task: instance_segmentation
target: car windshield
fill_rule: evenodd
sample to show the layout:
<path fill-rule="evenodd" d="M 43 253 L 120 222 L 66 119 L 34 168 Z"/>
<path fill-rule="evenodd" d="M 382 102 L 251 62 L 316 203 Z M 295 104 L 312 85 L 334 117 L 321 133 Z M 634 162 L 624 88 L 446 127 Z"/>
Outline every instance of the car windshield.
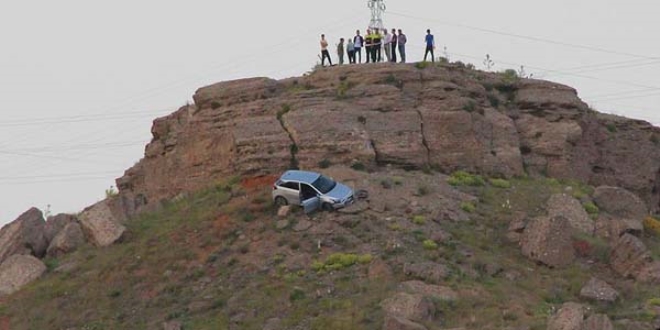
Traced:
<path fill-rule="evenodd" d="M 324 194 L 328 193 L 330 191 L 336 186 L 336 182 L 322 175 L 311 184 L 320 192 Z"/>

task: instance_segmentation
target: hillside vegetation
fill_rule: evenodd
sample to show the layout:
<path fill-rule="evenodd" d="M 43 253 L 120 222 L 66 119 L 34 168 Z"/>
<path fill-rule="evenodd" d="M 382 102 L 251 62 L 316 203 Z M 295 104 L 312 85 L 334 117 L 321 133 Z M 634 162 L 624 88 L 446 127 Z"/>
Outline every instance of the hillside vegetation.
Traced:
<path fill-rule="evenodd" d="M 518 244 L 511 240 L 510 220 L 522 212 L 531 218 L 545 213 L 547 199 L 555 193 L 566 193 L 588 205 L 594 188 L 577 183 L 544 178 L 490 179 L 459 172 L 451 177 L 435 172 L 384 170 L 369 173 L 343 168 L 327 169 L 357 188 L 368 188 L 371 197 L 342 212 L 318 212 L 309 217 L 295 208 L 285 217 L 278 217 L 269 196 L 273 177 L 228 179 L 210 188 L 173 199 L 156 212 L 145 213 L 126 223 L 128 230 L 121 243 L 102 249 L 84 248 L 59 259 L 47 259 L 48 272 L 42 279 L 4 300 L 0 311 L 5 329 L 163 329 L 164 322 L 179 322 L 184 329 L 384 329 L 388 299 L 401 296 L 404 282 L 408 289 L 415 287 L 410 281 L 421 280 L 435 288 L 421 294 L 428 299 L 418 323 L 429 329 L 546 329 L 549 318 L 567 301 L 581 302 L 591 307 L 591 313 L 606 313 L 621 329 L 632 322 L 649 322 L 656 318 L 660 297 L 659 287 L 621 278 L 608 268 L 609 244 L 598 237 L 574 237 L 574 246 L 581 248 L 578 259 L 568 267 L 553 268 L 538 264 L 522 255 Z M 595 303 L 580 296 L 580 290 L 594 275 L 617 288 L 621 296 L 614 303 Z M 643 238 L 655 256 L 660 250 L 660 240 L 649 230 Z M 416 304 L 412 312 L 423 308 Z"/>

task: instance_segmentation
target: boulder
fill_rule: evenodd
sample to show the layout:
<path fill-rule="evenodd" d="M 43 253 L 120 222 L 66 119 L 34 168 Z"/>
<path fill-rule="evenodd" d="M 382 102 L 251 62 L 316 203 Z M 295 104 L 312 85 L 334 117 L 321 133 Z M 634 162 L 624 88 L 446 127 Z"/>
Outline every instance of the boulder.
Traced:
<path fill-rule="evenodd" d="M 556 314 L 551 317 L 550 318 L 548 323 L 547 330 L 581 330 L 585 314 L 585 310 L 584 306 L 573 302 L 570 302 L 563 304 Z"/>
<path fill-rule="evenodd" d="M 610 265 L 618 274 L 624 277 L 636 278 L 640 272 L 652 262 L 652 257 L 646 246 L 644 244 L 640 239 L 630 234 L 625 234 L 619 238 L 613 248 L 610 257 Z"/>
<path fill-rule="evenodd" d="M 102 247 L 111 245 L 120 239 L 124 233 L 126 229 L 114 215 L 108 204 L 108 200 L 104 200 L 84 210 L 79 217 L 79 222 L 87 240 L 97 246 Z"/>
<path fill-rule="evenodd" d="M 163 330 L 181 330 L 182 328 L 182 323 L 179 321 L 174 320 L 172 321 L 168 321 L 163 323 Z"/>
<path fill-rule="evenodd" d="M 386 315 L 398 316 L 410 320 L 418 322 L 430 321 L 435 311 L 435 307 L 433 303 L 430 299 L 419 294 L 410 294 L 402 292 L 398 292 L 393 296 L 383 301 L 381 305 L 384 310 Z"/>
<path fill-rule="evenodd" d="M 430 262 L 424 262 L 422 263 L 405 263 L 403 270 L 404 274 L 410 278 L 423 280 L 423 281 L 431 283 L 440 283 L 450 275 L 450 271 L 448 267 L 444 265 L 436 263 Z"/>
<path fill-rule="evenodd" d="M 458 294 L 452 289 L 446 286 L 432 285 L 427 284 L 421 281 L 408 281 L 400 284 L 400 289 L 405 292 L 413 294 L 420 294 L 424 296 L 430 297 L 437 300 L 446 301 L 454 301 L 458 299 Z"/>
<path fill-rule="evenodd" d="M 0 263 L 12 255 L 17 254 L 30 254 L 39 258 L 44 256 L 48 245 L 44 233 L 45 222 L 42 212 L 35 208 L 31 208 L 12 222 L 4 226 L 0 231 Z"/>
<path fill-rule="evenodd" d="M 289 205 L 282 205 L 278 210 L 278 214 L 277 212 L 278 217 L 282 218 L 286 218 L 289 214 L 291 210 L 291 206 Z"/>
<path fill-rule="evenodd" d="M 608 316 L 604 314 L 595 314 L 591 316 L 583 323 L 582 330 L 614 330 L 614 326 Z"/>
<path fill-rule="evenodd" d="M 47 221 L 46 221 L 44 230 L 44 234 L 46 241 L 50 243 L 61 230 L 65 228 L 68 224 L 73 222 L 77 222 L 77 219 L 75 215 L 67 214 L 59 214 L 54 216 L 48 217 Z"/>
<path fill-rule="evenodd" d="M 647 283 L 660 284 L 660 261 L 655 261 L 645 265 L 639 272 L 636 277 L 637 280 L 643 282 Z"/>
<path fill-rule="evenodd" d="M 596 222 L 596 235 L 610 241 L 616 241 L 622 235 L 627 233 L 635 236 L 640 237 L 644 230 L 642 219 L 623 218 L 614 216 L 607 214 L 600 214 Z"/>
<path fill-rule="evenodd" d="M 589 216 L 580 202 L 573 197 L 563 193 L 561 194 L 555 194 L 550 197 L 547 203 L 547 209 L 549 217 L 562 216 L 568 219 L 569 223 L 577 232 L 592 235 L 594 232 L 594 221 Z"/>
<path fill-rule="evenodd" d="M 519 243 L 527 224 L 527 214 L 522 212 L 516 212 L 513 216 L 509 221 L 508 231 L 506 235 L 507 239 L 513 243 Z"/>
<path fill-rule="evenodd" d="M 277 318 L 271 318 L 266 321 L 262 329 L 263 330 L 280 330 L 281 328 L 281 323 L 282 323 L 281 319 Z"/>
<path fill-rule="evenodd" d="M 405 318 L 395 315 L 386 315 L 382 330 L 428 330 L 425 326 L 411 321 Z"/>
<path fill-rule="evenodd" d="M 561 267 L 566 266 L 572 263 L 576 256 L 572 244 L 572 228 L 567 218 L 559 215 L 554 217 L 539 217 L 532 220 L 527 226 L 523 234 L 521 241 L 523 255 L 531 259 L 551 267 Z"/>
<path fill-rule="evenodd" d="M 648 214 L 648 209 L 646 205 L 638 196 L 627 190 L 619 187 L 601 186 L 595 189 L 593 198 L 599 209 L 612 215 L 623 218 L 636 219 L 643 220 Z"/>
<path fill-rule="evenodd" d="M 24 286 L 39 278 L 47 269 L 45 265 L 38 259 L 29 255 L 12 255 L 0 264 L 0 296 L 9 295 L 19 290 Z"/>
<path fill-rule="evenodd" d="M 77 222 L 71 222 L 64 227 L 54 238 L 51 242 L 47 250 L 47 255 L 55 258 L 74 251 L 81 245 L 85 243 L 84 235 L 80 226 Z"/>
<path fill-rule="evenodd" d="M 612 303 L 616 301 L 619 296 L 619 293 L 607 283 L 603 281 L 596 278 L 591 278 L 584 287 L 580 290 L 580 296 L 584 298 L 597 301 L 602 302 Z"/>

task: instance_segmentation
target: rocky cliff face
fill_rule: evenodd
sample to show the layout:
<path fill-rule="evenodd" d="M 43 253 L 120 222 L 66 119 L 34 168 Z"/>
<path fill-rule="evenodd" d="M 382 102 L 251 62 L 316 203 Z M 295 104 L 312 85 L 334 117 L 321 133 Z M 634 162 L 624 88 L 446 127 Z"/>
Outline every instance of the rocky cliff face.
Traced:
<path fill-rule="evenodd" d="M 377 167 L 387 165 L 405 168 L 430 168 L 448 172 L 463 169 L 493 176 L 507 177 L 529 174 L 581 180 L 595 186 L 606 185 L 623 187 L 641 196 L 651 211 L 658 211 L 660 176 L 660 130 L 645 122 L 595 112 L 579 99 L 573 88 L 545 81 L 524 79 L 473 70 L 455 64 L 438 66 L 377 64 L 323 68 L 301 77 L 278 80 L 258 78 L 224 82 L 199 89 L 194 96 L 195 104 L 185 106 L 168 116 L 155 120 L 152 130 L 153 138 L 145 150 L 145 157 L 117 181 L 125 211 L 130 214 L 157 205 L 162 200 L 201 188 L 217 180 L 234 175 L 260 175 L 278 172 L 289 167 L 315 168 L 324 163 Z"/>

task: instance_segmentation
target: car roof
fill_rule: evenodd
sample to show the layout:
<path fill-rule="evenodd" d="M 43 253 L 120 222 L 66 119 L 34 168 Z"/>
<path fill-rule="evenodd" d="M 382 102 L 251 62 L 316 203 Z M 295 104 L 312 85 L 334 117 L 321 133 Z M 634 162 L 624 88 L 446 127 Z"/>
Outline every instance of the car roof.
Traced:
<path fill-rule="evenodd" d="M 319 173 L 306 171 L 294 170 L 289 170 L 282 175 L 280 179 L 286 181 L 296 181 L 308 183 L 312 183 L 321 176 Z"/>

